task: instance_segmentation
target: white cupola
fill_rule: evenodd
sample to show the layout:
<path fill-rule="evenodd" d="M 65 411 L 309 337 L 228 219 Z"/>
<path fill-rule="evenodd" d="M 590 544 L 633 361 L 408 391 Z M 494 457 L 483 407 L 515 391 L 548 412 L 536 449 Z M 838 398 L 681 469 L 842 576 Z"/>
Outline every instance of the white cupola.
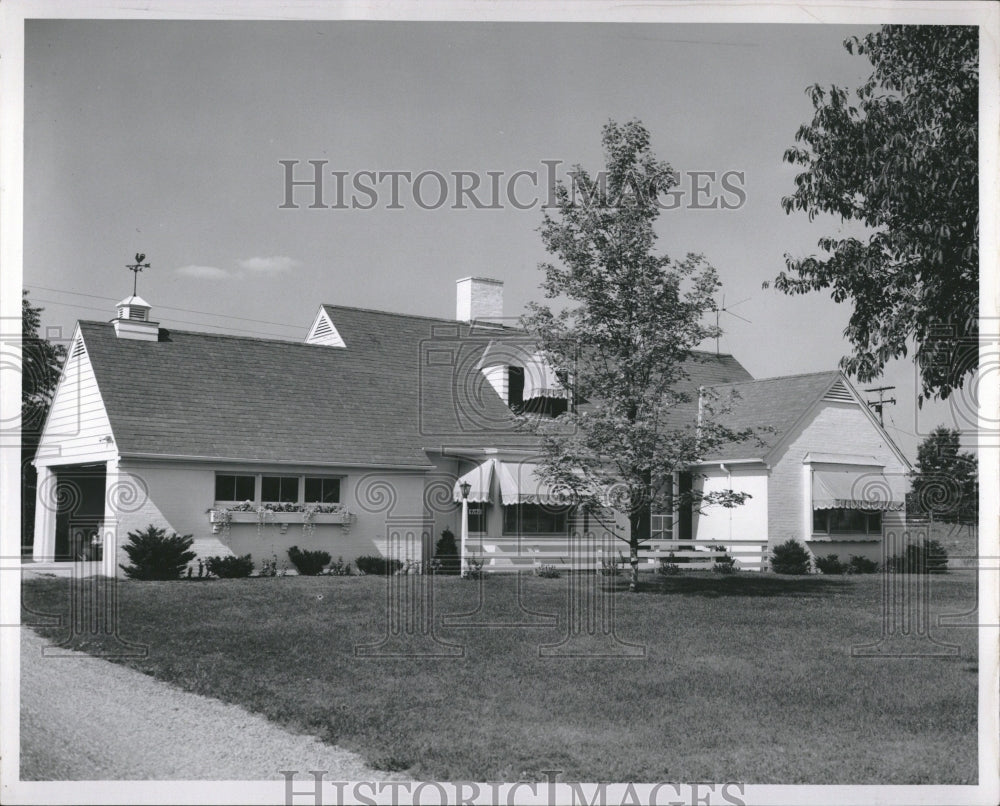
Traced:
<path fill-rule="evenodd" d="M 116 308 L 116 316 L 112 321 L 118 338 L 151 341 L 157 341 L 159 336 L 159 323 L 150 320 L 150 314 L 151 306 L 139 296 L 134 294 L 118 302 Z"/>

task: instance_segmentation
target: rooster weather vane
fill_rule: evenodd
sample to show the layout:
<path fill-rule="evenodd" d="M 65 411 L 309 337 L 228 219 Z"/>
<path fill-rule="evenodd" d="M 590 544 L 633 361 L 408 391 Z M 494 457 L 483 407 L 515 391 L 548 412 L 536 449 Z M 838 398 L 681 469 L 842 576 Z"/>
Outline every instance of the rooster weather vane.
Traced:
<path fill-rule="evenodd" d="M 127 264 L 127 268 L 134 273 L 133 296 L 137 296 L 137 279 L 138 273 L 145 269 L 150 268 L 150 263 L 143 263 L 147 255 L 138 252 L 135 256 L 135 264 Z"/>

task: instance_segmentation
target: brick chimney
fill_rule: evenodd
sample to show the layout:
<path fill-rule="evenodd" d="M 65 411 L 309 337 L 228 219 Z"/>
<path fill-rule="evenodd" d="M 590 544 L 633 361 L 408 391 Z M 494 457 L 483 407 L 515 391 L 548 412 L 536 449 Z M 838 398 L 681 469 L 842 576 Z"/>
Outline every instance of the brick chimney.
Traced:
<path fill-rule="evenodd" d="M 502 323 L 503 315 L 503 282 L 495 279 L 476 277 L 467 277 L 456 281 L 457 291 L 456 320 L 464 322 L 480 321 Z"/>

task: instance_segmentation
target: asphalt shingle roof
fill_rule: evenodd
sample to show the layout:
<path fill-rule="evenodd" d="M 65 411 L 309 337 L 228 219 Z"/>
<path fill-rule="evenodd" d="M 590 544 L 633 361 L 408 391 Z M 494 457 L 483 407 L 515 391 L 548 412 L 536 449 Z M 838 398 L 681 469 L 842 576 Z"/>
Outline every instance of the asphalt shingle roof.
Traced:
<path fill-rule="evenodd" d="M 767 455 L 789 432 L 806 412 L 841 376 L 839 371 L 823 372 L 713 385 L 710 390 L 717 396 L 712 405 L 718 410 L 714 419 L 729 428 L 736 430 L 751 428 L 757 429 L 758 438 L 725 446 L 711 455 L 705 457 L 705 461 L 726 459 L 731 460 L 761 458 Z M 720 411 L 725 403 L 733 407 L 727 412 Z"/>
<path fill-rule="evenodd" d="M 161 329 L 160 342 L 119 339 L 110 323 L 83 321 L 80 326 L 118 446 L 122 454 L 145 454 L 321 464 L 428 465 L 428 452 L 458 447 L 534 447 L 536 439 L 516 430 L 509 411 L 476 367 L 485 346 L 501 337 L 524 338 L 524 334 L 511 328 L 471 326 L 454 321 L 326 304 L 325 309 L 347 345 L 345 349 L 289 341 Z M 705 361 L 692 361 L 688 368 L 693 387 L 751 379 L 749 373 L 730 356 L 701 355 Z"/>

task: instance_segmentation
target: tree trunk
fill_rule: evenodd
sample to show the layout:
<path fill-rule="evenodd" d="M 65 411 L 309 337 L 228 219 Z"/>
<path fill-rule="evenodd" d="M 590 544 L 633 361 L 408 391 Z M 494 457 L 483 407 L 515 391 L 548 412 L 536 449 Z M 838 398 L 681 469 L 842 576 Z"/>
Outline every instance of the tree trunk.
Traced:
<path fill-rule="evenodd" d="M 639 576 L 639 559 L 638 555 L 640 542 L 640 536 L 639 532 L 642 522 L 641 514 L 633 513 L 630 517 L 630 532 L 629 539 L 630 561 L 630 572 L 629 591 L 634 592 L 638 589 Z"/>

